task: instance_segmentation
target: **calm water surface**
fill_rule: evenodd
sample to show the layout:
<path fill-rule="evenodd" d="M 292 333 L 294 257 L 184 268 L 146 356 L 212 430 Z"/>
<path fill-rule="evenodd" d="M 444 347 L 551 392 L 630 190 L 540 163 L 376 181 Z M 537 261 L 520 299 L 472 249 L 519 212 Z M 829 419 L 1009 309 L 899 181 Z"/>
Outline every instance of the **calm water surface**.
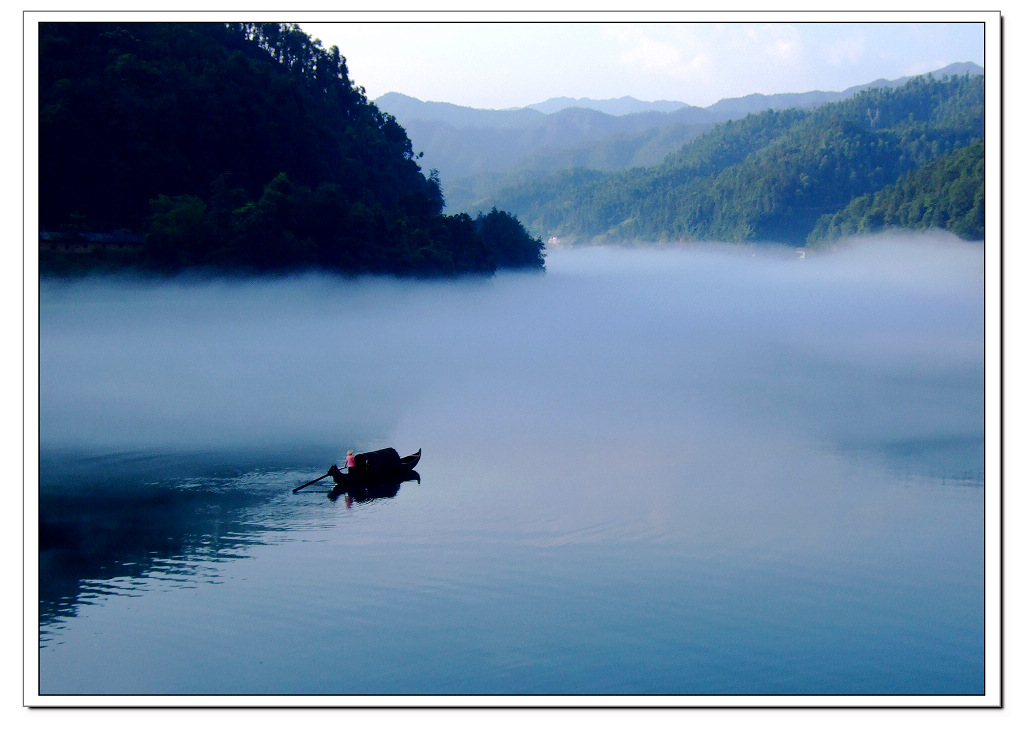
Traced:
<path fill-rule="evenodd" d="M 545 273 L 452 283 L 310 277 L 252 282 L 101 279 L 42 283 L 40 299 L 40 573 L 39 690 L 41 694 L 524 695 L 979 694 L 984 691 L 983 251 L 948 239 L 879 239 L 803 260 L 763 249 L 555 250 Z M 423 452 L 418 481 L 405 482 L 393 497 L 348 504 L 328 499 L 323 481 L 293 495 L 292 488 L 322 474 L 346 452 L 384 447 Z"/>

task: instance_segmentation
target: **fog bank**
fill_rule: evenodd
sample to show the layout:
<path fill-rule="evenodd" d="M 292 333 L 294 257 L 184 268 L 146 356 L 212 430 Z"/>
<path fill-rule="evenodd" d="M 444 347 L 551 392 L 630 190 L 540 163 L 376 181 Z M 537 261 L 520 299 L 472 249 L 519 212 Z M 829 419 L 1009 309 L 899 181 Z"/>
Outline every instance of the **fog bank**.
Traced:
<path fill-rule="evenodd" d="M 722 443 L 803 443 L 829 448 L 879 447 L 889 443 L 977 442 L 983 435 L 984 256 L 982 248 L 940 236 L 876 237 L 801 259 L 789 250 L 725 246 L 661 249 L 599 248 L 550 251 L 546 275 L 509 275 L 452 282 L 318 276 L 257 280 L 147 281 L 114 277 L 42 282 L 40 294 L 40 441 L 43 449 L 71 447 L 114 451 L 143 448 L 293 447 L 301 443 L 430 450 L 534 461 L 630 452 L 632 458 L 668 458 L 673 449 L 722 448 Z"/>

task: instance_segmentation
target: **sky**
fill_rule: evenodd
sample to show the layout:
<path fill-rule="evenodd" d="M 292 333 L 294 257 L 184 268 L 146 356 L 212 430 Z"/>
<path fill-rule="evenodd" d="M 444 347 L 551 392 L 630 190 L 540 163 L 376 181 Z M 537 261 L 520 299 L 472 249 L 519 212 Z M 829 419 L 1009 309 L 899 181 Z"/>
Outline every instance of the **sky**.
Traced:
<path fill-rule="evenodd" d="M 608 14 L 511 15 L 512 20 L 524 18 L 533 22 L 479 22 L 494 16 L 460 15 L 460 22 L 443 22 L 454 16 L 438 13 L 386 15 L 390 22 L 358 22 L 369 16 L 342 14 L 327 17 L 340 22 L 299 22 L 303 30 L 329 47 L 336 44 L 347 60 L 351 79 L 373 100 L 388 92 L 398 92 L 426 101 L 440 101 L 478 108 L 504 109 L 525 106 L 561 96 L 602 99 L 630 96 L 646 101 L 671 100 L 705 107 L 723 98 L 814 90 L 837 91 L 880 79 L 892 79 L 936 70 L 955 62 L 971 61 L 985 67 L 985 26 L 979 22 L 931 22 L 940 19 L 978 21 L 983 15 L 910 13 L 898 17 L 928 22 L 889 22 L 895 15 L 853 15 L 871 22 L 806 22 L 822 15 L 776 13 L 765 16 L 768 22 L 739 22 L 745 15 L 712 16 L 710 22 L 679 22 L 696 16 L 692 13 L 626 14 L 611 16 L 618 22 L 592 22 L 593 17 L 608 18 Z M 656 17 L 660 22 L 627 22 Z"/>

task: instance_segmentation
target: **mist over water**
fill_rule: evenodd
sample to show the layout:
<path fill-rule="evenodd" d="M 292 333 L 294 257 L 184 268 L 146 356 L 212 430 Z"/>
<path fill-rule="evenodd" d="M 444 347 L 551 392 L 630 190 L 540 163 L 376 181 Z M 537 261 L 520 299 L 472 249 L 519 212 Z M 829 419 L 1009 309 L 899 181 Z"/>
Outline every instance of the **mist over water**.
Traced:
<path fill-rule="evenodd" d="M 983 256 L 981 248 L 942 239 L 873 240 L 800 260 L 793 253 L 750 248 L 642 249 L 601 248 L 550 252 L 547 274 L 436 282 L 310 277 L 241 281 L 136 281 L 115 278 L 42 283 L 40 298 L 40 436 L 42 445 L 116 449 L 157 446 L 179 448 L 352 443 L 368 448 L 387 439 L 414 447 L 505 435 L 509 447 L 562 458 L 579 449 L 622 459 L 624 450 L 655 451 L 658 439 L 685 446 L 726 433 L 802 439 L 843 447 L 894 439 L 979 438 L 982 424 Z"/>
<path fill-rule="evenodd" d="M 58 548 L 70 525 L 117 535 L 86 569 L 70 560 L 46 592 L 43 692 L 639 693 L 977 693 L 983 682 L 984 250 L 949 237 L 910 235 L 864 239 L 824 252 L 741 246 L 553 249 L 545 273 L 440 281 L 312 276 L 250 280 L 98 278 L 40 283 L 40 422 L 42 515 Z M 423 448 L 422 483 L 405 485 L 394 499 L 347 508 L 314 491 L 290 492 L 354 450 L 387 447 L 407 453 Z M 121 499 L 83 527 L 68 496 L 85 487 Z M 296 600 L 355 629 L 325 633 L 322 619 L 296 620 Z M 169 575 L 196 589 L 197 603 L 164 588 Z M 130 613 L 115 596 L 127 583 L 136 599 Z M 239 612 L 255 613 L 244 637 L 235 635 Z M 81 670 L 97 660 L 96 649 L 110 667 L 104 675 Z M 108 635 L 109 647 L 97 650 L 94 635 Z M 143 513 L 127 531 L 118 519 Z"/>

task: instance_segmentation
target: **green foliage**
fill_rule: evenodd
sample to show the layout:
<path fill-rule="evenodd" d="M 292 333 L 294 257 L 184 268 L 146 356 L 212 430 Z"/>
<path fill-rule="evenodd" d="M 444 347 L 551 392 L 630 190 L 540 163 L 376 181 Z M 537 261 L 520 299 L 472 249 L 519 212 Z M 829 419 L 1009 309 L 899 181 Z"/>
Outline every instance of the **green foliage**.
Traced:
<path fill-rule="evenodd" d="M 614 173 L 574 170 L 505 190 L 495 200 L 545 235 L 594 240 L 695 240 L 766 241 L 803 245 L 820 217 L 836 213 L 858 197 L 876 192 L 911 171 L 984 137 L 984 78 L 980 76 L 952 76 L 941 80 L 920 76 L 899 87 L 868 89 L 852 98 L 810 110 L 767 111 L 716 126 L 655 166 Z"/>
<path fill-rule="evenodd" d="M 172 268 L 188 266 L 202 259 L 202 252 L 211 242 L 211 228 L 208 223 L 206 202 L 193 195 L 182 195 L 171 197 L 161 194 L 151 202 L 152 215 L 147 242 L 149 257 L 156 264 Z"/>
<path fill-rule="evenodd" d="M 315 266 L 354 272 L 451 273 L 494 270 L 493 253 L 479 236 L 466 235 L 466 221 L 447 218 L 438 174 L 423 175 L 409 139 L 394 117 L 379 110 L 349 78 L 346 62 L 336 46 L 328 49 L 293 25 L 268 23 L 44 23 L 40 25 L 40 226 L 43 231 L 130 231 L 147 236 L 133 263 L 160 269 L 200 266 L 271 271 Z"/>
<path fill-rule="evenodd" d="M 543 267 L 542 243 L 539 239 L 531 238 L 517 218 L 509 213 L 493 208 L 488 214 L 478 216 L 475 222 L 477 230 L 492 253 L 496 264 L 500 267 L 517 268 L 538 268 Z"/>
<path fill-rule="evenodd" d="M 820 219 L 809 237 L 809 242 L 816 243 L 854 234 L 872 233 L 887 229 L 946 229 L 967 240 L 984 240 L 984 140 L 978 140 L 969 146 L 945 155 L 921 168 L 905 174 L 896 182 L 868 195 L 857 197 L 841 210 Z"/>

